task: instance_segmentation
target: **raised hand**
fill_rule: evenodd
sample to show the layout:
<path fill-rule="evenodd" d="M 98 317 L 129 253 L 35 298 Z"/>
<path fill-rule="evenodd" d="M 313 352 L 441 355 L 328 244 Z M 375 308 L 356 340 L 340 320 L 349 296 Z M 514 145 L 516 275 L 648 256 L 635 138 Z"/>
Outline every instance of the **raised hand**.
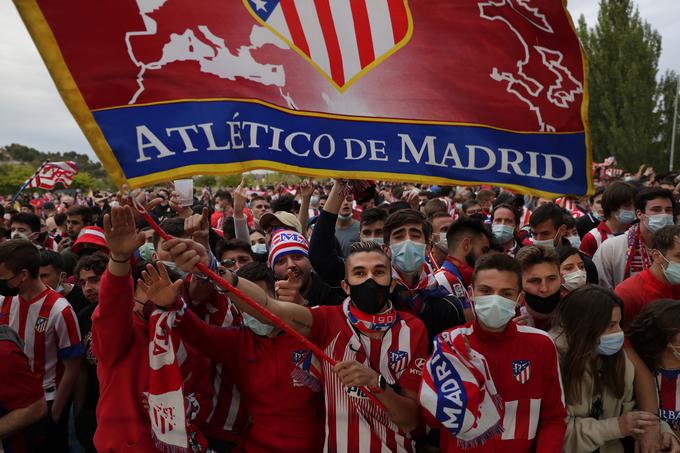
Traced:
<path fill-rule="evenodd" d="M 402 197 L 403 201 L 406 201 L 410 205 L 412 209 L 417 210 L 419 209 L 420 202 L 419 197 L 419 191 L 416 189 L 405 191 Z"/>
<path fill-rule="evenodd" d="M 307 199 L 311 198 L 311 197 L 315 190 L 313 185 L 311 181 L 307 179 L 306 179 L 301 182 L 300 187 L 300 194 L 302 198 L 307 198 Z"/>
<path fill-rule="evenodd" d="M 147 264 L 146 269 L 142 273 L 142 278 L 138 280 L 138 284 L 146 294 L 149 300 L 156 305 L 162 307 L 169 307 L 174 305 L 180 293 L 183 283 L 182 279 L 172 282 L 169 277 L 166 268 L 161 262 L 157 264 L 158 270 L 152 264 Z"/>
<path fill-rule="evenodd" d="M 172 259 L 177 265 L 181 269 L 186 272 L 195 272 L 197 263 L 202 262 L 208 266 L 210 263 L 210 258 L 204 246 L 191 239 L 174 238 L 170 240 L 162 243 L 162 248 L 171 254 Z"/>
<path fill-rule="evenodd" d="M 209 247 L 209 211 L 207 207 L 204 207 L 201 214 L 194 214 L 185 219 L 184 228 L 185 234 L 190 237 L 195 241 L 201 244 L 205 247 Z"/>
<path fill-rule="evenodd" d="M 243 217 L 243 213 L 245 208 L 247 197 L 247 190 L 244 179 L 242 179 L 238 187 L 234 190 L 233 194 L 234 206 L 234 216 L 239 218 Z"/>
<path fill-rule="evenodd" d="M 305 301 L 300 292 L 302 284 L 302 279 L 296 276 L 293 271 L 289 270 L 287 276 L 287 280 L 280 280 L 275 282 L 275 297 L 279 300 L 298 304 L 299 305 L 304 305 Z"/>
<path fill-rule="evenodd" d="M 378 378 L 378 373 L 374 370 L 356 361 L 344 361 L 336 364 L 331 370 L 339 377 L 343 384 L 349 387 L 372 387 L 376 385 Z"/>
<path fill-rule="evenodd" d="M 134 214 L 130 206 L 113 207 L 110 214 L 106 214 L 103 219 L 103 224 L 106 241 L 112 257 L 117 260 L 122 260 L 129 259 L 136 249 L 144 243 L 145 238 L 143 233 L 137 231 Z"/>

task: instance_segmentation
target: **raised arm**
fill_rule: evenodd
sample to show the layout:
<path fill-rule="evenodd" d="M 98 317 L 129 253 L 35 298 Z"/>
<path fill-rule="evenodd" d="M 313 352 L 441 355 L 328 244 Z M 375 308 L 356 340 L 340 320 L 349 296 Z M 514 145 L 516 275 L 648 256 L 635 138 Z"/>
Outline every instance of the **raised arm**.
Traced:
<path fill-rule="evenodd" d="M 144 234 L 136 231 L 134 215 L 130 206 L 112 208 L 111 214 L 105 214 L 103 221 L 105 235 L 110 252 L 109 263 L 101 281 L 100 294 L 100 300 L 92 318 L 93 344 L 98 360 L 105 364 L 111 365 L 121 358 L 125 354 L 132 339 L 133 323 L 132 313 L 134 302 L 134 289 L 130 274 L 130 259 L 135 250 L 144 243 Z"/>
<path fill-rule="evenodd" d="M 309 213 L 310 203 L 311 197 L 314 191 L 314 187 L 312 182 L 308 180 L 304 180 L 300 185 L 299 189 L 301 197 L 301 204 L 298 216 L 298 219 L 303 229 L 303 235 L 304 233 L 309 220 Z"/>
<path fill-rule="evenodd" d="M 338 256 L 334 248 L 335 227 L 340 207 L 344 198 L 344 191 L 346 184 L 338 180 L 336 180 L 326 203 L 320 214 L 310 239 L 309 254 L 310 261 L 315 270 L 324 281 L 331 286 L 340 286 L 340 282 L 344 277 L 344 260 Z"/>
<path fill-rule="evenodd" d="M 233 191 L 234 207 L 234 214 L 233 219 L 235 230 L 235 238 L 249 243 L 249 233 L 247 221 L 244 214 L 245 204 L 246 206 L 247 190 L 245 184 L 245 180 L 242 180 L 238 187 Z"/>
<path fill-rule="evenodd" d="M 264 290 L 257 285 L 245 279 L 239 279 L 231 272 L 227 271 L 225 279 L 251 299 L 277 316 L 285 323 L 305 336 L 309 336 L 312 324 L 312 315 L 308 308 L 291 303 L 279 301 L 268 296 Z M 163 248 L 170 253 L 173 259 L 180 268 L 186 272 L 200 273 L 196 267 L 199 262 L 209 265 L 210 260 L 206 250 L 203 246 L 189 239 L 182 239 L 176 238 L 163 243 Z M 240 310 L 249 314 L 263 322 L 270 322 L 254 308 L 234 294 L 230 294 L 230 299 L 237 305 Z M 171 306 L 175 301 L 159 301 L 153 300 L 159 306 Z"/>

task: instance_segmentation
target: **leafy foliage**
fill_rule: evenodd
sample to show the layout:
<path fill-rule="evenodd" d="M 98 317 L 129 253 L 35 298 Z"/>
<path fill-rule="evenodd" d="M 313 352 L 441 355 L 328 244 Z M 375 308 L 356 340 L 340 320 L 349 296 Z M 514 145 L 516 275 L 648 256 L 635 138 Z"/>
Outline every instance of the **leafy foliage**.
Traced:
<path fill-rule="evenodd" d="M 61 153 L 57 152 L 42 152 L 30 147 L 19 144 L 12 144 L 0 148 L 0 193 L 7 194 L 13 194 L 40 166 L 45 160 L 56 161 L 74 161 L 80 171 L 75 177 L 71 188 L 92 189 L 113 189 L 114 186 L 103 167 L 100 163 L 91 161 L 87 155 L 77 153 L 73 151 Z M 61 188 L 60 183 L 57 188 Z"/>
<path fill-rule="evenodd" d="M 589 59 L 590 121 L 594 157 L 597 162 L 609 156 L 615 156 L 620 166 L 633 171 L 642 163 L 649 164 L 659 170 L 667 168 L 669 146 L 664 146 L 664 132 L 667 128 L 670 137 L 669 117 L 667 112 L 668 104 L 673 102 L 667 86 L 676 74 L 668 73 L 657 82 L 658 62 L 661 50 L 661 35 L 642 19 L 632 0 L 601 0 L 597 24 L 592 28 L 588 27 L 583 16 L 579 18 L 578 33 Z"/>

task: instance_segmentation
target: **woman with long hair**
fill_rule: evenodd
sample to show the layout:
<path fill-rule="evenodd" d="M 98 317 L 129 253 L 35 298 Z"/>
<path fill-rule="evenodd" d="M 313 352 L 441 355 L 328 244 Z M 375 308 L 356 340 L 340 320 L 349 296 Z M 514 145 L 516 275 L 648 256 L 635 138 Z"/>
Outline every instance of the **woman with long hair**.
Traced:
<path fill-rule="evenodd" d="M 659 400 L 659 413 L 661 420 L 667 422 L 676 434 L 680 434 L 680 408 L 677 404 L 680 387 L 680 302 L 669 299 L 660 299 L 651 303 L 644 308 L 632 323 L 629 329 L 629 340 L 641 358 L 656 377 Z"/>
<path fill-rule="evenodd" d="M 612 292 L 594 285 L 587 285 L 571 292 L 558 306 L 550 333 L 557 346 L 568 414 L 568 420 L 563 452 L 591 452 L 599 449 L 601 453 L 624 452 L 620 439 L 642 434 L 645 428 L 658 423 L 657 415 L 633 410 L 635 403 L 633 396 L 634 367 L 623 352 L 624 335 L 620 325 L 623 308 L 621 300 Z"/>

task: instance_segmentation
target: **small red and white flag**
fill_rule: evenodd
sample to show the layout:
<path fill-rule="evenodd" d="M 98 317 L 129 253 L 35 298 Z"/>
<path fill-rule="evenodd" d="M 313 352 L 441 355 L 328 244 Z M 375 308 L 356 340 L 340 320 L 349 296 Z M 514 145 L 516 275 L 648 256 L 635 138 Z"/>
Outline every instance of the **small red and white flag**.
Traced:
<path fill-rule="evenodd" d="M 64 162 L 49 162 L 43 165 L 40 170 L 31 180 L 28 185 L 29 188 L 39 188 L 47 190 L 53 189 L 57 183 L 63 184 L 64 188 L 68 188 L 73 181 L 73 177 L 79 172 L 74 161 L 66 161 Z"/>

